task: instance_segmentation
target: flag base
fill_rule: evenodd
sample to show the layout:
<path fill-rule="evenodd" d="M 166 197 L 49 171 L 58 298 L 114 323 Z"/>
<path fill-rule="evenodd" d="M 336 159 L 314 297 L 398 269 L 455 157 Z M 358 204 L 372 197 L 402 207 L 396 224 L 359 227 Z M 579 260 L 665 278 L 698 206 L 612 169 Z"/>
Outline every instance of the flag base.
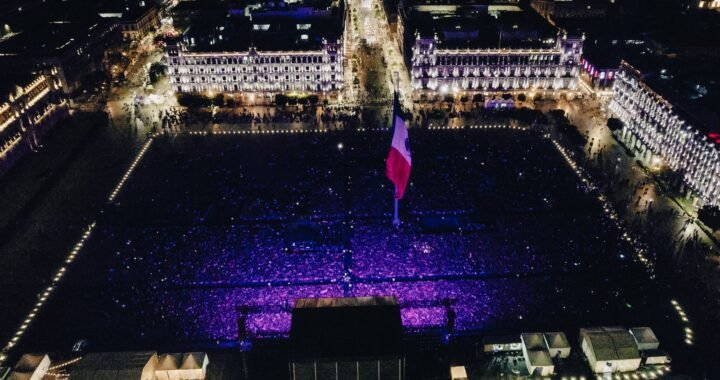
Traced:
<path fill-rule="evenodd" d="M 392 223 L 394 227 L 398 228 L 399 227 L 401 222 L 399 218 L 399 201 L 396 197 L 394 200 L 394 212 L 393 219 Z"/>

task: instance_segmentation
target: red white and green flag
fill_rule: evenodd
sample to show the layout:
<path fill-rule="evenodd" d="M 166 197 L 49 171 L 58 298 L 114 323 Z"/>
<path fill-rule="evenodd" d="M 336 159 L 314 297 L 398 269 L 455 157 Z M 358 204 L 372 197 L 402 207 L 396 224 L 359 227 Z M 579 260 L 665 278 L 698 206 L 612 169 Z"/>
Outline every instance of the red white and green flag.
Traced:
<path fill-rule="evenodd" d="M 399 102 L 397 93 L 395 93 L 393 111 L 393 136 L 389 153 L 386 162 L 386 175 L 395 186 L 395 199 L 402 199 L 409 179 L 412 164 L 407 125 L 400 112 Z"/>

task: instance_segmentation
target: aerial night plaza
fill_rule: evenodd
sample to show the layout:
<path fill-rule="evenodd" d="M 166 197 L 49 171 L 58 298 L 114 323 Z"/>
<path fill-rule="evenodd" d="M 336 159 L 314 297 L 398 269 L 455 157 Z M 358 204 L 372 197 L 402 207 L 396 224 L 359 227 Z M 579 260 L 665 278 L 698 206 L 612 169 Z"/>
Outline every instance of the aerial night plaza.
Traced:
<path fill-rule="evenodd" d="M 720 379 L 720 116 L 716 106 L 720 100 L 720 5 L 716 1 L 586 0 L 97 0 L 4 0 L 0 12 L 0 380 L 431 379 Z"/>

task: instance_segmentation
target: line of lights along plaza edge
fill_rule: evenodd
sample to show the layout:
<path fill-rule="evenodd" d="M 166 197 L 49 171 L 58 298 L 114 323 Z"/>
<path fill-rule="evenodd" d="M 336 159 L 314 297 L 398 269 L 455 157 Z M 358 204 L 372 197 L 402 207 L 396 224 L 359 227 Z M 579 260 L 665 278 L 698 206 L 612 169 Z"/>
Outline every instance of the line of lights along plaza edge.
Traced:
<path fill-rule="evenodd" d="M 616 78 L 613 88 L 613 97 L 609 108 L 624 124 L 620 138 L 629 146 L 640 152 L 640 159 L 650 164 L 659 159 L 672 169 L 681 172 L 685 184 L 691 188 L 704 202 L 715 205 L 720 205 L 719 187 L 720 183 L 720 153 L 716 145 L 720 140 L 720 135 L 711 133 L 707 136 L 691 125 L 674 110 L 672 104 L 661 96 L 642 81 L 640 72 L 624 61 Z"/>

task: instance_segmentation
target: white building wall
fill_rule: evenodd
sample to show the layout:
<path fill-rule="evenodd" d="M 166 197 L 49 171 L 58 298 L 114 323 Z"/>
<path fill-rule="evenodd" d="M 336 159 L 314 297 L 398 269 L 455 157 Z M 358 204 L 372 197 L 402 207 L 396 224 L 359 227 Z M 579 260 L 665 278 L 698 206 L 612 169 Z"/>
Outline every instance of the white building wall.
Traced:
<path fill-rule="evenodd" d="M 247 52 L 205 53 L 192 53 L 179 51 L 169 54 L 167 59 L 171 87 L 177 92 L 188 93 L 214 92 L 219 93 L 250 92 L 280 93 L 285 92 L 309 92 L 314 93 L 340 91 L 343 86 L 343 66 L 341 48 L 338 44 L 325 44 L 323 49 L 315 51 L 287 52 L 262 52 L 252 49 Z"/>
<path fill-rule="evenodd" d="M 707 137 L 677 114 L 672 105 L 644 83 L 632 67 L 624 65 L 617 75 L 613 88 L 613 98 L 610 104 L 610 111 L 625 123 L 621 138 L 633 149 L 641 154 L 640 159 L 650 164 L 654 157 L 659 158 L 672 169 L 681 172 L 685 183 L 705 202 L 715 205 L 720 205 L 719 185 L 720 181 L 720 155 L 717 148 Z"/>
<path fill-rule="evenodd" d="M 574 39 L 558 38 L 556 46 L 550 49 L 446 49 L 438 46 L 438 41 L 432 38 L 418 38 L 412 48 L 411 69 L 412 86 L 417 90 L 425 90 L 431 92 L 448 93 L 456 91 L 493 92 L 528 90 L 573 90 L 577 88 L 580 56 L 582 52 L 582 39 Z"/>

